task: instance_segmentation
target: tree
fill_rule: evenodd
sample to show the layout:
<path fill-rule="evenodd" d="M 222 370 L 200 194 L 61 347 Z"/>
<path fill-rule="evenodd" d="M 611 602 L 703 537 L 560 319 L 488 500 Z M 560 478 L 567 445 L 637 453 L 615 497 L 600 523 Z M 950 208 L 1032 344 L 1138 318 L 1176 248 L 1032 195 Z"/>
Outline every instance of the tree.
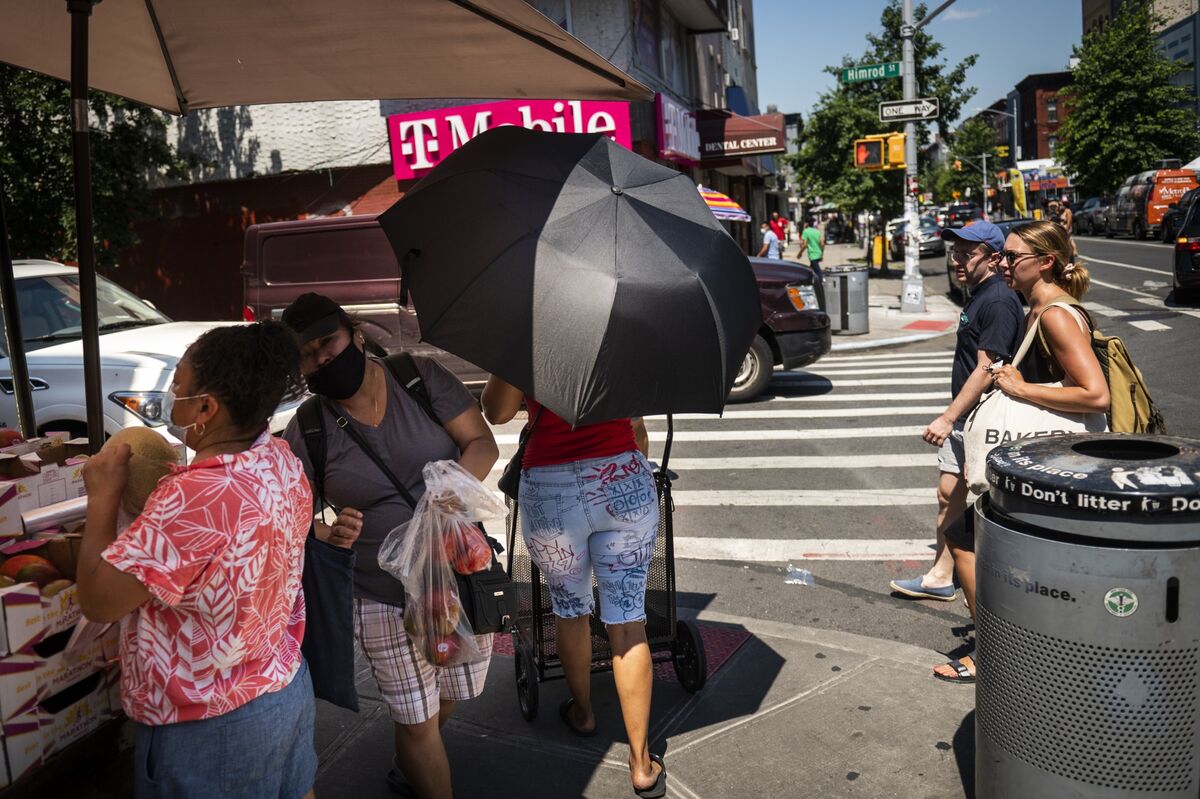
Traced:
<path fill-rule="evenodd" d="M 881 123 L 878 117 L 878 102 L 904 99 L 900 78 L 839 85 L 821 95 L 816 107 L 808 117 L 793 164 L 801 181 L 807 185 L 809 191 L 853 211 L 881 208 L 889 215 L 897 214 L 902 204 L 902 171 L 870 172 L 854 168 L 852 152 L 854 140 L 869 134 L 903 130 L 903 125 Z M 974 88 L 963 88 L 966 72 L 976 62 L 976 55 L 969 56 L 951 69 L 940 57 L 944 47 L 921 28 L 914 37 L 917 91 L 920 96 L 936 96 L 940 99 L 941 115 L 936 124 L 944 137 L 948 131 L 948 121 L 958 117 L 964 104 L 974 95 Z M 880 19 L 880 32 L 867 35 L 868 48 L 858 60 L 845 56 L 840 65 L 826 67 L 827 74 L 838 75 L 842 68 L 861 63 L 882 63 L 902 60 L 900 31 L 902 16 L 901 0 L 889 0 Z M 919 21 L 927 14 L 924 4 L 915 8 L 915 16 Z M 918 126 L 919 140 L 926 138 L 927 126 Z"/>
<path fill-rule="evenodd" d="M 74 262 L 76 253 L 70 90 L 64 82 L 0 63 L 0 185 L 5 193 L 5 209 L 14 257 L 35 257 Z M 137 242 L 130 223 L 151 211 L 151 186 L 163 177 L 182 175 L 182 163 L 166 141 L 166 119 L 158 112 L 127 100 L 93 91 L 89 94 L 95 249 L 99 266 L 112 266 L 120 249 Z"/>
<path fill-rule="evenodd" d="M 1183 67 L 1157 50 L 1154 34 L 1155 18 L 1148 2 L 1131 0 L 1122 4 L 1120 12 L 1103 27 L 1086 35 L 1074 52 L 1080 61 L 1073 72 L 1072 83 L 1062 91 L 1069 99 L 1069 111 L 1059 131 L 1059 142 L 1055 155 L 1086 193 L 1111 194 L 1129 175 L 1150 168 L 1156 160 L 1175 156 L 1190 160 L 1200 146 L 1193 100 L 1187 88 L 1169 82 Z"/>

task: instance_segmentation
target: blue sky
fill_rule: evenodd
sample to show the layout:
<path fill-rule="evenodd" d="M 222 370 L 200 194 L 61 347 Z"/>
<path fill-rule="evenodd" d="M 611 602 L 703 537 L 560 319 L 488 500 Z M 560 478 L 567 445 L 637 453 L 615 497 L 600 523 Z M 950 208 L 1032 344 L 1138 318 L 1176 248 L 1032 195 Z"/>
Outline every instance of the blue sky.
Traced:
<path fill-rule="evenodd" d="M 951 65 L 973 52 L 980 57 L 966 78 L 978 91 L 967 107 L 986 106 L 1006 95 L 1018 81 L 1028 74 L 1064 70 L 1073 46 L 1080 42 L 1082 25 L 1081 3 L 1077 0 L 959 0 L 930 23 L 927 30 L 946 47 L 941 56 Z M 825 65 L 840 64 L 843 54 L 858 58 L 866 48 L 865 33 L 878 30 L 883 0 L 754 0 L 759 107 L 776 104 L 782 113 L 798 111 L 807 116 L 822 91 L 833 86 L 837 79 L 822 72 Z M 937 7 L 939 0 L 926 0 L 929 8 Z"/>

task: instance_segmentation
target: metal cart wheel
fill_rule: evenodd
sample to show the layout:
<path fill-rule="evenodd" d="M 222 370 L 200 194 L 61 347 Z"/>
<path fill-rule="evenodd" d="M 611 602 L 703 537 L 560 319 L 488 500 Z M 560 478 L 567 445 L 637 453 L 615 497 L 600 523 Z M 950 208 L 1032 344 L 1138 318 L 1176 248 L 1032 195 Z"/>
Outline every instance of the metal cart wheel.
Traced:
<path fill-rule="evenodd" d="M 707 661 L 703 643 L 698 630 L 692 623 L 677 619 L 675 640 L 671 647 L 672 663 L 677 677 L 682 687 L 693 694 L 703 688 L 707 678 Z"/>
<path fill-rule="evenodd" d="M 538 680 L 532 653 L 529 647 L 519 642 L 514 635 L 514 659 L 516 686 L 521 715 L 526 721 L 531 722 L 536 718 L 538 710 Z"/>

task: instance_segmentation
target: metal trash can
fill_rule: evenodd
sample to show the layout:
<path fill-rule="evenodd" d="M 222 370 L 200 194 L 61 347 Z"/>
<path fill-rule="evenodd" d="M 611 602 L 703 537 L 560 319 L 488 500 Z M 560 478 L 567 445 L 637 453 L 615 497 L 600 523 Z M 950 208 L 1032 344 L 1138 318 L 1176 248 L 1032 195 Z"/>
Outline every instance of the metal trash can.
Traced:
<path fill-rule="evenodd" d="M 857 265 L 822 266 L 826 311 L 831 319 L 833 333 L 862 334 L 869 332 L 869 302 L 868 283 L 869 267 Z"/>
<path fill-rule="evenodd" d="M 1200 441 L 1172 437 L 1101 434 L 1036 439 L 998 447 L 989 454 L 987 477 L 992 490 L 976 503 L 976 624 L 978 679 L 976 687 L 976 788 L 980 799 L 1198 797 L 1200 785 Z"/>

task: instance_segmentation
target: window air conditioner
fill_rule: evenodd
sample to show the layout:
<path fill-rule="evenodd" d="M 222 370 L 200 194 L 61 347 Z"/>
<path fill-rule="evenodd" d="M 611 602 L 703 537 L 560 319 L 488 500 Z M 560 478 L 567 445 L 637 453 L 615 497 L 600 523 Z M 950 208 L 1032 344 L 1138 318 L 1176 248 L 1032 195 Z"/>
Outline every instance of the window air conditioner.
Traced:
<path fill-rule="evenodd" d="M 732 42 L 736 43 L 739 41 L 740 33 L 738 27 L 731 27 L 729 33 L 730 31 L 730 37 Z"/>

